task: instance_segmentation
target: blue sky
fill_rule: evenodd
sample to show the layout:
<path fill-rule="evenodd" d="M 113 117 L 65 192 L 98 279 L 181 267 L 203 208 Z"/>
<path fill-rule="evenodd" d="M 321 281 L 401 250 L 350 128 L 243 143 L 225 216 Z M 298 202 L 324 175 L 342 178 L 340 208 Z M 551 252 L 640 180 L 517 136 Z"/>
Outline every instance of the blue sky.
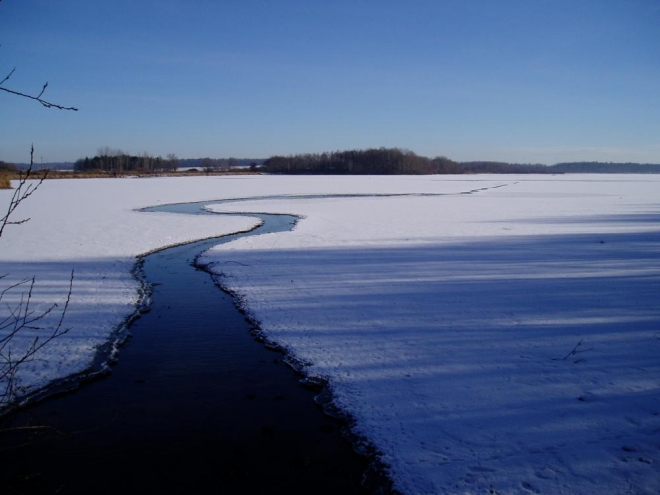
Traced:
<path fill-rule="evenodd" d="M 462 161 L 479 159 L 539 163 L 582 160 L 660 162 L 660 0 L 408 0 L 256 1 L 166 0 L 1 0 L 0 5 L 0 78 L 17 68 L 5 87 L 36 94 L 47 80 L 46 100 L 78 107 L 80 112 L 63 112 L 0 92 L 0 161 L 26 162 L 33 142 L 37 161 L 74 161 L 107 146 L 133 154 L 259 158 L 273 155 L 398 146 L 429 157 L 441 155 Z"/>

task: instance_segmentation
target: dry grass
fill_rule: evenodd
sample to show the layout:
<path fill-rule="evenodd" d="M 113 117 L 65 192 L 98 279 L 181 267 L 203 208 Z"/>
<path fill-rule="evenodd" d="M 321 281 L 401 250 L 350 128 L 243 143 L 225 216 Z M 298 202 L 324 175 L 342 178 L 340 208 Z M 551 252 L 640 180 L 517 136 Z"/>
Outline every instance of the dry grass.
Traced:
<path fill-rule="evenodd" d="M 10 180 L 10 175 L 7 173 L 1 172 L 0 175 L 0 189 L 10 189 L 12 188 Z"/>
<path fill-rule="evenodd" d="M 206 176 L 241 175 L 256 175 L 260 173 L 247 170 L 234 170 L 230 172 L 224 171 L 215 171 L 207 172 L 202 170 L 194 172 L 183 171 L 171 172 L 151 172 L 147 173 L 141 172 L 129 172 L 116 174 L 102 171 L 101 170 L 95 171 L 76 172 L 72 171 L 62 171 L 50 170 L 46 179 L 75 179 L 98 178 L 111 178 L 134 177 L 183 177 Z"/>
<path fill-rule="evenodd" d="M 137 177 L 145 178 L 152 177 L 189 177 L 212 176 L 235 175 L 259 175 L 259 172 L 250 171 L 246 169 L 226 171 L 211 171 L 207 172 L 202 170 L 192 172 L 188 171 L 167 172 L 133 173 L 125 173 L 117 174 L 105 172 L 100 170 L 94 171 L 79 172 L 50 170 L 47 175 L 46 180 L 57 179 L 75 179 L 108 178 Z M 19 172 L 6 172 L 0 171 L 0 189 L 11 189 L 11 180 L 19 180 L 21 176 Z M 35 178 L 41 178 L 43 171 L 36 169 L 33 173 Z"/>

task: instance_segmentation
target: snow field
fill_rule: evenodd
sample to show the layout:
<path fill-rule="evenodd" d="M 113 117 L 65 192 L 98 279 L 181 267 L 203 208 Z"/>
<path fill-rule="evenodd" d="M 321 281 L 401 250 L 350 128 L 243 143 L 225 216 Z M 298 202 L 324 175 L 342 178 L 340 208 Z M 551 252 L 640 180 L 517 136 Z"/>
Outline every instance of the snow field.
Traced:
<path fill-rule="evenodd" d="M 308 373 L 328 377 L 338 404 L 354 416 L 356 431 L 374 442 L 389 466 L 397 488 L 405 493 L 580 493 L 656 493 L 660 487 L 656 464 L 660 461 L 660 359 L 660 215 L 657 202 L 658 181 L 644 177 L 565 176 L 560 178 L 495 176 L 485 180 L 484 187 L 505 185 L 467 194 L 432 197 L 364 198 L 270 201 L 214 206 L 212 210 L 285 212 L 304 216 L 293 233 L 246 238 L 211 250 L 204 260 L 241 262 L 218 265 L 220 281 L 236 292 L 266 334 L 307 364 Z"/>
<path fill-rule="evenodd" d="M 20 383 L 26 393 L 89 366 L 96 350 L 134 310 L 140 286 L 130 273 L 138 255 L 175 243 L 248 229 L 258 222 L 250 217 L 215 217 L 136 212 L 137 208 L 166 203 L 284 195 L 352 194 L 417 194 L 405 197 L 288 199 L 250 201 L 208 207 L 224 211 L 290 213 L 303 216 L 293 232 L 247 238 L 212 249 L 203 260 L 217 263 L 218 279 L 237 294 L 265 333 L 307 364 L 307 372 L 329 379 L 337 403 L 356 418 L 355 430 L 378 447 L 399 491 L 410 493 L 657 493 L 660 489 L 657 467 L 660 462 L 660 225 L 660 176 L 492 176 L 368 177 L 261 177 L 71 180 L 49 181 L 17 210 L 17 219 L 31 217 L 28 223 L 8 229 L 0 240 L 0 273 L 8 273 L 5 284 L 36 276 L 35 309 L 44 308 L 66 296 L 71 269 L 75 269 L 72 301 L 64 324 L 72 329 L 22 369 Z M 20 301 L 20 292 L 7 294 L 2 303 Z M 12 191 L 0 191 L 0 201 L 8 203 Z"/>

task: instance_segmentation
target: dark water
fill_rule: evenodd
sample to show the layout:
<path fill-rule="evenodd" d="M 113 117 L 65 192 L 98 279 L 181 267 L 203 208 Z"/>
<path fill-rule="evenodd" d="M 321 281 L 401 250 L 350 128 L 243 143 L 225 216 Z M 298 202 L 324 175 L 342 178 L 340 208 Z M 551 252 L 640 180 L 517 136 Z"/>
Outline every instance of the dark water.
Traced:
<path fill-rule="evenodd" d="M 314 393 L 300 386 L 299 379 L 282 361 L 282 354 L 268 350 L 251 336 L 250 327 L 228 296 L 215 286 L 209 274 L 190 266 L 197 254 L 218 240 L 168 249 L 148 256 L 144 262 L 144 274 L 153 287 L 151 310 L 131 325 L 132 336 L 120 353 L 119 362 L 108 377 L 89 384 L 72 393 L 47 400 L 3 420 L 0 435 L 0 494 L 93 493 L 365 493 L 360 483 L 367 466 L 366 460 L 356 454 L 340 434 L 341 424 L 325 416 L 313 400 Z M 265 218 L 272 229 L 289 228 L 293 217 Z"/>

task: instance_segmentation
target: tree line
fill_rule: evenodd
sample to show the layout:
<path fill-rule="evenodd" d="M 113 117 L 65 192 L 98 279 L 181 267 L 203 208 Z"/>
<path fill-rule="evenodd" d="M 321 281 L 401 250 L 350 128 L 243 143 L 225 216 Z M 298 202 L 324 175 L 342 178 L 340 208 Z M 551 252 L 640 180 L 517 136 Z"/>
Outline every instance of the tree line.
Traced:
<path fill-rule="evenodd" d="M 97 172 L 99 171 L 118 174 L 119 173 L 132 172 L 149 173 L 161 171 L 176 171 L 179 161 L 175 154 L 168 154 L 165 159 L 160 156 L 154 157 L 145 152 L 141 155 L 130 155 L 118 150 L 111 150 L 108 148 L 102 148 L 97 155 L 91 158 L 87 157 L 77 160 L 74 164 L 74 171 L 81 172 Z"/>
<path fill-rule="evenodd" d="M 525 164 L 491 161 L 457 162 L 443 156 L 432 158 L 417 155 L 411 151 L 397 148 L 381 148 L 375 149 L 342 151 L 314 154 L 301 154 L 285 156 L 273 156 L 263 162 L 260 171 L 275 174 L 311 174 L 328 175 L 350 174 L 389 175 L 402 174 L 411 175 L 434 174 L 547 174 L 570 173 L 660 173 L 660 165 L 652 164 L 625 163 L 583 162 L 560 163 L 555 165 L 533 164 Z"/>
<path fill-rule="evenodd" d="M 264 173 L 279 174 L 308 174 L 325 175 L 356 174 L 383 175 L 406 174 L 412 175 L 433 174 L 553 174 L 576 173 L 660 173 L 660 164 L 596 162 L 565 162 L 552 165 L 511 163 L 495 161 L 480 161 L 458 162 L 443 156 L 432 158 L 417 155 L 411 151 L 398 148 L 387 148 L 340 151 L 311 154 L 302 154 L 283 156 L 278 155 L 265 159 L 209 158 L 179 159 L 173 153 L 164 158 L 147 154 L 131 155 L 105 147 L 100 149 L 96 156 L 77 160 L 73 167 L 76 172 L 102 172 L 110 174 L 172 172 L 182 168 L 208 172 L 213 171 L 227 171 L 237 168 L 244 168 Z M 0 176 L 25 168 L 23 163 L 16 165 L 0 161 Z M 51 166 L 56 164 L 43 164 L 49 168 L 58 168 Z"/>
<path fill-rule="evenodd" d="M 404 174 L 408 175 L 441 174 L 509 173 L 551 173 L 546 165 L 511 164 L 503 162 L 457 162 L 443 156 L 432 158 L 417 155 L 412 151 L 395 148 L 381 148 L 376 149 L 341 151 L 317 154 L 302 154 L 286 156 L 274 156 L 266 160 L 261 167 L 262 171 L 275 174 L 356 174 L 391 175 Z"/>
<path fill-rule="evenodd" d="M 660 173 L 660 164 L 650 164 L 632 163 L 628 162 L 624 163 L 600 162 L 566 162 L 555 164 L 550 167 L 554 173 L 632 173 L 636 174 L 655 173 Z"/>
<path fill-rule="evenodd" d="M 379 175 L 402 174 L 441 174 L 460 173 L 460 164 L 445 157 L 438 157 L 431 159 L 417 155 L 411 151 L 394 148 L 382 148 L 376 149 L 340 151 L 316 154 L 302 154 L 286 156 L 274 156 L 264 161 L 260 170 L 267 173 L 280 174 L 372 174 Z"/>
<path fill-rule="evenodd" d="M 189 159 L 180 159 L 174 154 L 168 154 L 166 158 L 159 156 L 154 157 L 146 152 L 140 155 L 131 155 L 118 150 L 113 150 L 106 147 L 99 150 L 96 156 L 91 158 L 87 157 L 78 160 L 72 165 L 75 172 L 101 172 L 119 174 L 128 172 L 133 173 L 173 172 L 181 168 L 208 171 L 228 170 L 238 167 L 254 169 L 264 161 L 260 159 L 247 159 L 227 158 L 215 159 L 210 157 Z"/>
<path fill-rule="evenodd" d="M 473 173 L 508 174 L 541 174 L 554 173 L 548 166 L 541 164 L 521 164 L 504 162 L 490 161 L 473 161 L 469 162 L 460 162 L 461 173 Z"/>

